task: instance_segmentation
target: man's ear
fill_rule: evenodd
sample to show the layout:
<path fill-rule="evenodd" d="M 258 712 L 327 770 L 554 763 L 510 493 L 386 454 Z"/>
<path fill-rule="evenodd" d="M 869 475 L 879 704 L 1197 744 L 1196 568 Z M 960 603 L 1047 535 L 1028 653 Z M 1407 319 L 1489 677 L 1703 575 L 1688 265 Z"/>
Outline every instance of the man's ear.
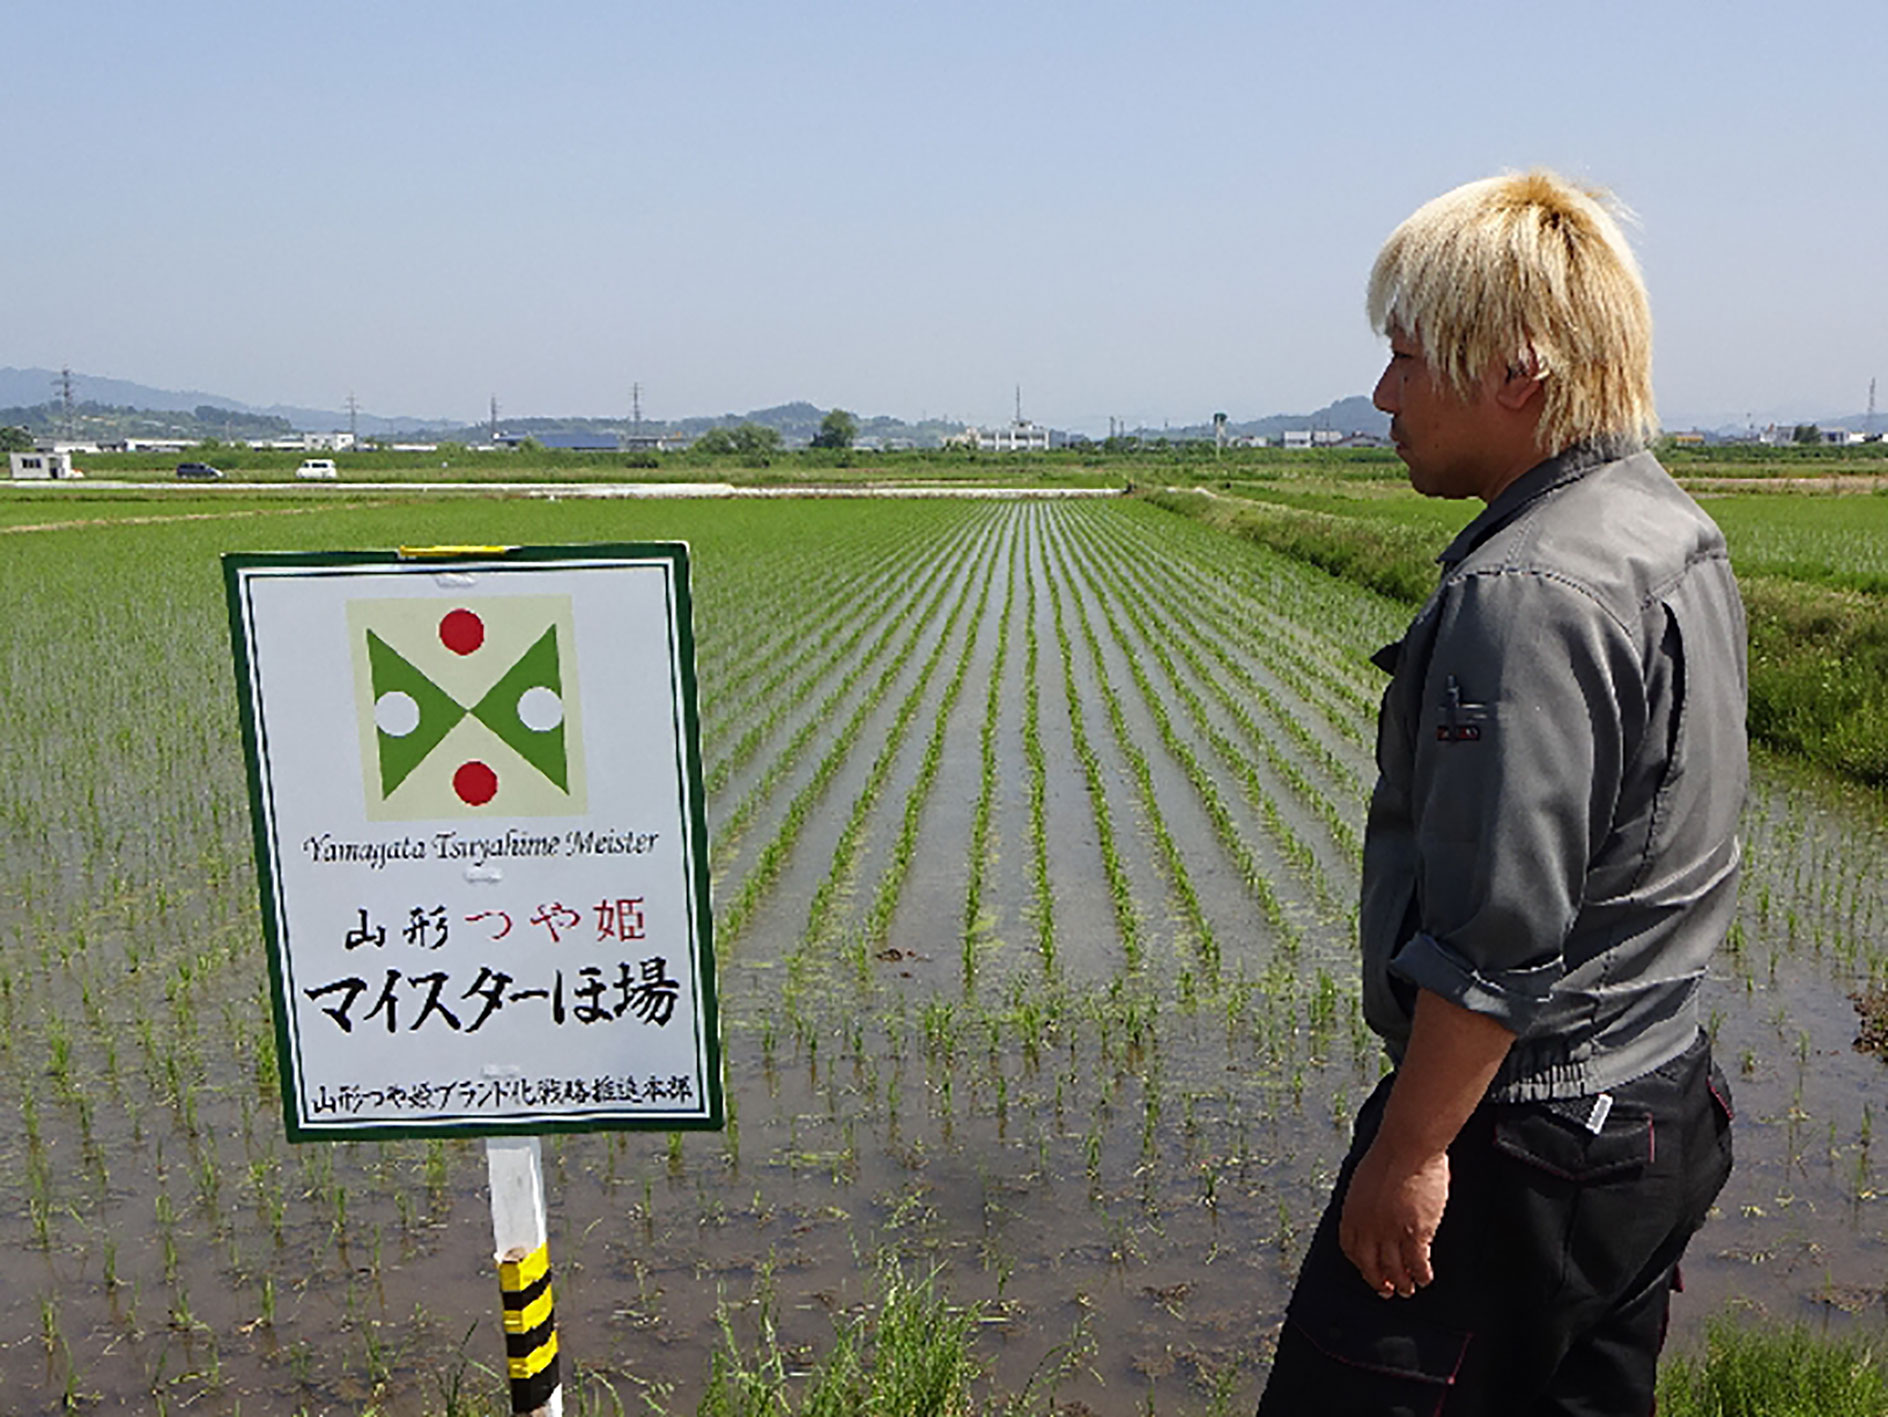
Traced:
<path fill-rule="evenodd" d="M 1494 389 L 1494 396 L 1499 405 L 1510 412 L 1524 412 L 1535 398 L 1544 398 L 1543 377 L 1529 367 L 1517 365 L 1509 367 Z"/>

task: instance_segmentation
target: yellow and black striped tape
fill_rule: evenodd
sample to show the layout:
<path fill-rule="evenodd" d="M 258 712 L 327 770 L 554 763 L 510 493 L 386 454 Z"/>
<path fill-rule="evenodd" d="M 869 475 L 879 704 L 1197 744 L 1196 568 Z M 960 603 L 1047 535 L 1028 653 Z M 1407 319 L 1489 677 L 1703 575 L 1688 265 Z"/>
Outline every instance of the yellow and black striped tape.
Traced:
<path fill-rule="evenodd" d="M 560 1383 L 548 1247 L 548 1243 L 520 1257 L 500 1260 L 499 1273 L 513 1413 L 532 1413 L 545 1405 Z"/>

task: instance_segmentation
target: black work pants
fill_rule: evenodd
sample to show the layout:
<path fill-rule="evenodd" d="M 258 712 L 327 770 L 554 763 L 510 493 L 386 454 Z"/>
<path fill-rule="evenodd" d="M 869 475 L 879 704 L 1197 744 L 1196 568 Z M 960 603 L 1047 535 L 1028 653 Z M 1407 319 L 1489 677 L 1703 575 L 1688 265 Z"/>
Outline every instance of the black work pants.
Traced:
<path fill-rule="evenodd" d="M 1259 1417 L 1521 1417 L 1641 1417 L 1652 1412 L 1657 1361 L 1679 1259 L 1731 1168 L 1730 1095 L 1702 1034 L 1684 1054 L 1612 1092 L 1612 1107 L 1595 1133 L 1592 1097 L 1540 1103 L 1483 1103 L 1450 1147 L 1451 1193 L 1431 1252 L 1435 1280 L 1408 1299 L 1383 1299 L 1368 1289 L 1337 1243 L 1338 1222 L 1351 1175 L 1377 1130 L 1392 1078 L 1386 1078 L 1359 1113 L 1353 1143 L 1300 1271 Z"/>

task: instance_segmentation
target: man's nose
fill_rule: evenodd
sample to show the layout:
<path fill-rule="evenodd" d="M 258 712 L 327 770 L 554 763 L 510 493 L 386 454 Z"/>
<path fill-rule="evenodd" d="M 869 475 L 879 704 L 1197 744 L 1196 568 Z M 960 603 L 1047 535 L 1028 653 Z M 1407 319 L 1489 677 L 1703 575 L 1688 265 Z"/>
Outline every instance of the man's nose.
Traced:
<path fill-rule="evenodd" d="M 1387 367 L 1378 380 L 1372 395 L 1372 405 L 1379 410 L 1393 415 L 1400 411 L 1395 401 L 1392 374 Z"/>

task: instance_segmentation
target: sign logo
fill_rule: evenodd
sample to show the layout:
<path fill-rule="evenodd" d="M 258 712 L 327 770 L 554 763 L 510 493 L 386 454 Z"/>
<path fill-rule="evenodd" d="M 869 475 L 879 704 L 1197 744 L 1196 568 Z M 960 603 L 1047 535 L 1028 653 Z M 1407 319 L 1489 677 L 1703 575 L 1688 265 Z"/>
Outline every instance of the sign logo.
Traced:
<path fill-rule="evenodd" d="M 569 596 L 360 599 L 347 602 L 368 818 L 375 820 L 564 815 L 586 810 L 577 706 L 574 622 Z"/>

